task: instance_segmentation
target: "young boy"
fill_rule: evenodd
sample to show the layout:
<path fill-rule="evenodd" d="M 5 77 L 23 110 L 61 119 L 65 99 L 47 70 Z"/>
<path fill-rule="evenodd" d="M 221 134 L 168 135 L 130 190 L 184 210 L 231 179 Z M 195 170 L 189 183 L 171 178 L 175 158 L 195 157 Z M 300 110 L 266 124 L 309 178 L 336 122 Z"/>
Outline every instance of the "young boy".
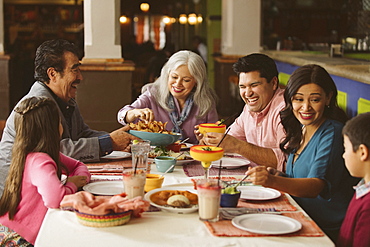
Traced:
<path fill-rule="evenodd" d="M 337 246 L 351 246 L 360 247 L 364 246 L 369 247 L 370 245 L 370 161 L 370 112 L 355 117 L 346 123 L 345 127 L 343 129 L 345 151 L 343 155 L 347 168 L 352 176 L 363 178 L 355 188 L 356 192 L 350 203 L 344 220 L 342 224 L 339 237 L 337 242 Z"/>

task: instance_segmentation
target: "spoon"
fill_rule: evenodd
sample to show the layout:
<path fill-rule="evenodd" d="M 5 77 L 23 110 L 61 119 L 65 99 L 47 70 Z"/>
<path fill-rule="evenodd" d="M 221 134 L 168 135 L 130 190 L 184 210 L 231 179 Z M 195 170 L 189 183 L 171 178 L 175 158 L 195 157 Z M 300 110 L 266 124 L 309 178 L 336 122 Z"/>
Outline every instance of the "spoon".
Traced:
<path fill-rule="evenodd" d="M 184 152 L 180 152 L 180 154 L 173 159 L 177 160 L 182 154 L 183 156 Z"/>
<path fill-rule="evenodd" d="M 249 175 L 245 175 L 236 185 L 230 187 L 235 187 L 235 188 L 241 184 L 241 182 L 245 180 L 245 179 L 249 177 Z"/>
<path fill-rule="evenodd" d="M 174 167 L 176 165 L 172 165 L 158 178 L 160 179 Z"/>
<path fill-rule="evenodd" d="M 180 142 L 179 143 L 179 144 L 183 144 L 184 143 L 188 140 L 189 140 L 189 137 L 185 139 Z"/>

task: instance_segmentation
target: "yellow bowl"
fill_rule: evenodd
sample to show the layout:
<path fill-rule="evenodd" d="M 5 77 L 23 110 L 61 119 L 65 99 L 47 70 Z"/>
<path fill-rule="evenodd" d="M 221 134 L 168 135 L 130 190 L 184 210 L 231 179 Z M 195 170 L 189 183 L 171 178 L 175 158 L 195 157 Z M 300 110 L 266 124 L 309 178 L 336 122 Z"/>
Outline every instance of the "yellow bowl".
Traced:
<path fill-rule="evenodd" d="M 162 186 L 163 180 L 164 182 L 164 177 L 160 178 L 161 175 L 155 174 L 147 174 L 146 177 L 146 181 L 144 189 L 146 193 L 154 189 L 161 188 Z"/>
<path fill-rule="evenodd" d="M 190 154 L 193 159 L 200 161 L 206 162 L 210 162 L 218 160 L 222 158 L 224 153 L 224 152 L 223 148 L 219 147 L 204 145 L 198 145 L 190 147 Z M 207 149 L 211 149 L 212 150 L 207 150 Z"/>
<path fill-rule="evenodd" d="M 221 133 L 225 133 L 226 129 L 226 125 L 224 124 L 219 125 L 215 123 L 202 123 L 204 124 L 199 124 L 199 129 L 200 133 L 204 135 L 205 133 L 212 132 Z"/>

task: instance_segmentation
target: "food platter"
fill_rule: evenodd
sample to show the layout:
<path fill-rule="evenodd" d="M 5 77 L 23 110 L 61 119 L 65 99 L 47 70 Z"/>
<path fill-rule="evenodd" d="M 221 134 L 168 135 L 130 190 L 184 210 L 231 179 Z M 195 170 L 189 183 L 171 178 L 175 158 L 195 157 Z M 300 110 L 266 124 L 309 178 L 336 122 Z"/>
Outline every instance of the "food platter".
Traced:
<path fill-rule="evenodd" d="M 103 181 L 93 182 L 83 186 L 83 190 L 91 193 L 95 195 L 109 195 L 107 196 L 120 194 L 124 192 L 124 188 L 123 183 L 120 179 L 120 181 Z"/>
<path fill-rule="evenodd" d="M 151 195 L 152 195 L 157 192 L 167 190 L 171 190 L 188 191 L 192 193 L 197 194 L 197 192 L 192 185 L 187 186 L 183 185 L 185 186 L 170 186 L 152 190 L 145 194 L 144 199 L 150 202 L 150 204 L 156 207 L 161 209 L 161 210 L 173 213 L 182 214 L 186 214 L 196 212 L 198 209 L 198 205 L 188 208 L 178 208 L 167 206 L 162 206 L 155 203 L 150 199 Z"/>
<path fill-rule="evenodd" d="M 270 200 L 275 199 L 281 196 L 281 193 L 275 189 L 267 188 L 260 186 L 254 186 L 248 185 L 246 186 L 238 186 L 238 190 L 240 190 L 241 194 L 240 199 L 245 200 Z"/>
<path fill-rule="evenodd" d="M 264 214 L 245 214 L 236 217 L 232 219 L 232 224 L 236 227 L 243 230 L 255 233 L 262 234 L 276 235 L 281 234 L 286 234 L 298 231 L 302 228 L 302 224 L 298 221 L 292 218 L 280 215 Z"/>
<path fill-rule="evenodd" d="M 149 144 L 152 146 L 166 146 L 175 142 L 181 137 L 181 133 L 166 134 L 150 132 L 143 131 L 129 130 L 128 133 L 139 138 L 143 140 L 148 140 L 152 143 Z"/>

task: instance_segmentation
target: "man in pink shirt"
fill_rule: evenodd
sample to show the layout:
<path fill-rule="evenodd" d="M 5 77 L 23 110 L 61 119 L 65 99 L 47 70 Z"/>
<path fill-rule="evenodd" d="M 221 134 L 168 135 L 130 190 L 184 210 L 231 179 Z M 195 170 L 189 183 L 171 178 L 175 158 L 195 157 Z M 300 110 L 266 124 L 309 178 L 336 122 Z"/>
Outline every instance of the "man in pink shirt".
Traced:
<path fill-rule="evenodd" d="M 279 88 L 278 73 L 274 60 L 266 55 L 257 53 L 254 53 L 241 58 L 233 65 L 233 70 L 238 74 L 240 95 L 245 103 L 245 107 L 240 115 L 230 127 L 228 134 L 220 145 L 228 153 L 237 153 L 242 155 L 257 165 L 262 165 L 275 168 L 280 171 L 284 171 L 285 155 L 280 149 L 279 145 L 285 135 L 281 122 L 279 113 L 285 107 L 284 98 L 284 90 Z M 223 135 L 216 133 L 209 133 L 202 139 L 205 144 L 212 145 L 217 145 L 221 139 Z"/>

